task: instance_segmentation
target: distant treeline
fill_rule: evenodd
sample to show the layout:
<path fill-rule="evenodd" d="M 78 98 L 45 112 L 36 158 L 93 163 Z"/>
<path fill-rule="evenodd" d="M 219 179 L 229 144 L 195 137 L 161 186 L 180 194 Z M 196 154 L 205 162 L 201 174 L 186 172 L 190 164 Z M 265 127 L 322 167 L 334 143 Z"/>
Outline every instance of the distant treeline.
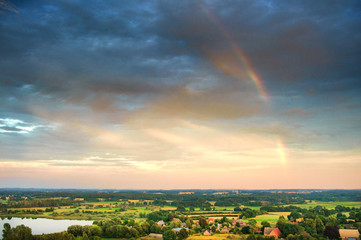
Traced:
<path fill-rule="evenodd" d="M 177 194 L 172 191 L 165 191 L 161 194 L 138 192 L 136 191 L 124 193 L 123 192 L 83 191 L 76 192 L 72 191 L 11 191 L 7 190 L 5 191 L 0 191 L 0 196 L 3 200 L 7 196 L 14 208 L 20 200 L 22 205 L 29 205 L 29 207 L 35 207 L 40 206 L 47 207 L 51 206 L 54 207 L 66 202 L 66 200 L 53 202 L 32 202 L 32 199 L 47 199 L 51 198 L 68 197 L 68 201 L 77 198 L 82 198 L 87 202 L 102 201 L 137 200 L 153 200 L 153 203 L 136 203 L 139 204 L 168 205 L 190 207 L 207 207 L 208 202 L 212 201 L 217 206 L 237 206 L 241 205 L 250 206 L 275 206 L 283 204 L 298 204 L 305 203 L 306 200 L 313 200 L 330 202 L 331 201 L 361 201 L 361 190 L 331 190 L 319 192 L 313 192 L 305 193 L 296 191 L 287 193 L 275 191 L 254 191 L 242 192 L 241 194 L 231 193 L 222 195 L 209 193 L 204 195 L 202 191 L 194 191 L 194 194 L 184 195 Z M 167 203 L 166 200 L 170 200 L 174 203 Z M 27 200 L 23 200 L 26 196 Z"/>

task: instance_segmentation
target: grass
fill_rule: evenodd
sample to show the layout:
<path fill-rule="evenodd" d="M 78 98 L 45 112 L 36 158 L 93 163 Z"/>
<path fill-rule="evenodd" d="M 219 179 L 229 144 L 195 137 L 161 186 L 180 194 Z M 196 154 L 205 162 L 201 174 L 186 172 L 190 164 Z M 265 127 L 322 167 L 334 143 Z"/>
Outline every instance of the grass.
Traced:
<path fill-rule="evenodd" d="M 37 218 L 42 217 L 56 219 L 74 219 L 97 220 L 106 218 L 121 217 L 126 217 L 135 219 L 137 221 L 142 221 L 143 219 L 139 218 L 139 214 L 148 214 L 154 211 L 163 210 L 169 210 L 171 211 L 176 210 L 176 207 L 167 205 L 163 207 L 155 206 L 146 206 L 142 205 L 138 206 L 120 204 L 116 202 L 88 202 L 86 203 L 81 203 L 81 205 L 77 207 L 63 206 L 54 210 L 55 215 L 51 212 L 45 212 L 45 208 L 38 207 L 36 208 L 9 208 L 9 210 L 36 210 L 40 209 L 44 211 L 42 214 L 28 214 L 24 213 L 10 214 L 2 214 L 1 217 L 28 217 Z M 198 208 L 195 208 L 196 211 L 184 213 L 186 215 L 194 217 L 200 216 L 209 217 L 221 217 L 224 215 L 230 218 L 239 214 L 233 211 L 235 206 L 213 206 L 212 207 L 212 211 L 202 211 Z M 322 206 L 328 209 L 333 209 L 338 205 L 360 208 L 361 206 L 361 202 L 333 202 L 309 201 L 304 204 L 291 204 L 299 207 L 307 209 L 317 206 Z M 291 213 L 287 212 L 270 212 L 270 213 L 258 216 L 254 218 L 259 224 L 263 221 L 267 221 L 272 224 L 276 223 L 280 215 L 284 215 L 286 217 Z M 241 206 L 255 210 L 259 209 L 260 207 Z M 122 212 L 118 211 L 114 212 L 124 207 L 128 209 Z M 75 210 L 79 210 L 79 213 L 74 213 Z M 83 214 L 83 210 L 89 212 Z M 0 200 L 0 202 L 7 202 L 4 200 Z M 103 206 L 96 208 L 94 207 L 101 205 Z M 93 207 L 88 206 L 93 204 Z M 213 212 L 213 207 L 216 209 Z"/>
<path fill-rule="evenodd" d="M 262 221 L 266 221 L 270 223 L 271 224 L 276 224 L 280 216 L 282 216 L 283 215 L 287 220 L 287 216 L 291 213 L 289 212 L 270 212 L 272 213 L 261 215 L 259 215 L 251 219 L 255 219 L 257 222 L 259 226 Z M 246 221 L 248 220 L 250 219 L 246 219 Z"/>
<path fill-rule="evenodd" d="M 211 236 L 204 236 L 199 234 L 195 234 L 188 237 L 187 240 L 224 240 L 228 239 L 241 240 L 245 239 L 244 235 L 242 238 L 240 235 L 230 234 L 215 234 Z M 138 239 L 145 240 L 153 240 L 156 238 L 146 237 L 142 237 Z M 102 238 L 105 240 L 110 240 L 112 239 Z"/>
<path fill-rule="evenodd" d="M 333 209 L 338 205 L 344 206 L 347 207 L 353 207 L 360 208 L 361 206 L 361 202 L 328 202 L 316 201 L 312 201 L 304 204 L 293 204 L 291 205 L 296 206 L 307 209 L 312 208 L 318 206 L 322 206 L 328 209 Z M 289 205 L 285 205 L 283 206 L 287 206 Z"/>
<path fill-rule="evenodd" d="M 102 240 L 122 240 L 119 238 L 102 238 Z M 152 239 L 154 240 L 154 238 Z"/>
<path fill-rule="evenodd" d="M 215 234 L 211 236 L 196 235 L 192 235 L 187 238 L 187 240 L 216 240 L 229 239 L 233 239 L 237 240 L 244 239 L 244 236 L 243 239 L 240 235 L 228 234 Z"/>

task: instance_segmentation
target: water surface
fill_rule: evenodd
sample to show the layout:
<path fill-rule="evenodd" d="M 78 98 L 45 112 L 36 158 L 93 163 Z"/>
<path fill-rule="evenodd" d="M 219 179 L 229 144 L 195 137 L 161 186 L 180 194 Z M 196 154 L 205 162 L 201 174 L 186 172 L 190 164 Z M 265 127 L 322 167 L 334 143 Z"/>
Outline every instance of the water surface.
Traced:
<path fill-rule="evenodd" d="M 2 234 L 3 226 L 5 223 L 9 223 L 12 228 L 22 224 L 31 228 L 32 230 L 32 234 L 35 235 L 40 235 L 44 233 L 52 233 L 66 231 L 69 226 L 74 225 L 81 225 L 83 226 L 88 225 L 92 225 L 93 221 L 81 220 L 59 220 L 40 218 L 35 219 L 19 218 L 10 218 L 12 219 L 5 218 L 4 220 L 0 219 L 0 238 L 2 238 Z"/>

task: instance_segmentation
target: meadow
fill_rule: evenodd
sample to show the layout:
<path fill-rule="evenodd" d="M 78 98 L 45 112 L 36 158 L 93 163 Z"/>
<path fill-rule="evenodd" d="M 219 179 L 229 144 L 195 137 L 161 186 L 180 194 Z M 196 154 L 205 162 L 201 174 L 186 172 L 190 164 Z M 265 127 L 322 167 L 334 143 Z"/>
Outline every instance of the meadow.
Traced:
<path fill-rule="evenodd" d="M 360 208 L 361 206 L 361 202 L 352 202 L 348 201 L 342 202 L 341 201 L 337 202 L 332 202 L 314 201 L 305 201 L 308 203 L 300 204 L 291 204 L 291 205 L 307 209 L 312 208 L 317 206 L 321 206 L 326 208 L 329 209 L 333 209 L 338 205 L 344 206 L 347 207 L 351 207 Z M 289 205 L 285 205 L 283 206 L 287 206 Z"/>

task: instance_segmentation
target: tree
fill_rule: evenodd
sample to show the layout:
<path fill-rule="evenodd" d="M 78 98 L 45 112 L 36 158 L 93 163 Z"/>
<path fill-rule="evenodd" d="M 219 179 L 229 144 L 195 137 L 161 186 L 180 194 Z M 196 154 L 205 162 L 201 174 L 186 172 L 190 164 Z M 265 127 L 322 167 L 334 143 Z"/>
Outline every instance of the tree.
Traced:
<path fill-rule="evenodd" d="M 185 223 L 186 223 L 186 227 L 191 228 L 193 224 L 193 221 L 189 218 L 188 218 Z"/>
<path fill-rule="evenodd" d="M 5 226 L 5 223 L 3 233 L 4 233 L 3 238 L 3 240 L 31 240 L 33 239 L 32 232 L 31 228 L 28 227 L 23 225 L 20 225 L 14 228 L 11 228 L 9 224 Z"/>
<path fill-rule="evenodd" d="M 242 228 L 241 231 L 243 234 L 250 234 L 250 227 L 248 226 L 246 226 Z"/>
<path fill-rule="evenodd" d="M 130 228 L 132 229 L 129 229 L 131 237 L 135 238 L 139 237 L 139 231 L 136 229 L 134 228 Z"/>
<path fill-rule="evenodd" d="M 40 236 L 35 236 L 37 237 L 33 239 L 40 240 L 74 240 L 74 236 L 73 235 L 69 233 L 64 231 L 65 232 L 61 232 L 49 234 L 44 234 Z M 92 240 L 97 240 L 95 236 Z"/>
<path fill-rule="evenodd" d="M 171 230 L 168 230 L 164 232 L 163 235 L 163 240 L 176 240 L 177 235 L 176 234 L 175 232 Z"/>
<path fill-rule="evenodd" d="M 304 220 L 301 225 L 302 225 L 303 228 L 304 226 L 305 231 L 312 235 L 313 236 L 315 236 L 317 233 L 316 228 L 316 224 L 315 224 L 313 219 L 308 218 Z"/>
<path fill-rule="evenodd" d="M 315 220 L 316 230 L 318 234 L 322 234 L 324 232 L 325 228 L 325 227 L 322 221 L 318 216 Z"/>
<path fill-rule="evenodd" d="M 264 228 L 267 227 L 271 227 L 270 223 L 266 221 L 262 221 L 261 224 Z"/>
<path fill-rule="evenodd" d="M 179 232 L 178 237 L 179 240 L 182 240 L 187 238 L 188 237 L 188 233 L 186 229 L 182 228 Z"/>
<path fill-rule="evenodd" d="M 167 216 L 168 220 L 168 221 L 172 221 L 172 219 L 177 217 L 177 215 L 175 213 L 169 212 Z"/>
<path fill-rule="evenodd" d="M 314 239 L 310 234 L 306 232 L 303 232 L 298 235 L 298 240 L 314 240 Z"/>
<path fill-rule="evenodd" d="M 336 226 L 338 225 L 338 221 L 336 217 L 332 215 L 326 218 L 326 225 L 331 226 Z"/>
<path fill-rule="evenodd" d="M 89 240 L 88 236 L 84 231 L 83 236 L 83 240 Z"/>
<path fill-rule="evenodd" d="M 201 228 L 205 228 L 208 224 L 206 219 L 204 218 L 200 218 L 199 220 L 199 224 Z"/>
<path fill-rule="evenodd" d="M 298 225 L 287 223 L 283 223 L 285 224 L 282 224 L 278 227 L 281 233 L 282 233 L 282 237 L 286 237 L 290 234 L 296 235 L 295 234 L 299 233 L 299 230 Z"/>
<path fill-rule="evenodd" d="M 266 221 L 262 221 L 261 223 L 262 227 L 261 229 L 262 235 L 264 233 L 264 229 L 267 227 L 271 227 L 270 223 Z"/>
<path fill-rule="evenodd" d="M 141 226 L 142 230 L 145 234 L 149 234 L 150 232 L 150 224 L 148 222 L 144 222 Z"/>
<path fill-rule="evenodd" d="M 83 226 L 82 229 L 83 233 L 86 233 L 88 237 L 99 236 L 103 235 L 102 234 L 102 230 L 99 226 L 93 225 L 85 225 L 87 226 Z"/>
<path fill-rule="evenodd" d="M 67 232 L 74 235 L 75 237 L 80 236 L 84 235 L 83 234 L 82 226 L 80 225 L 72 225 L 68 227 Z"/>
<path fill-rule="evenodd" d="M 297 220 L 296 219 L 300 218 L 301 216 L 301 214 L 300 213 L 296 211 L 292 211 L 290 215 L 287 216 L 288 219 L 293 222 Z"/>
<path fill-rule="evenodd" d="M 161 227 L 154 223 L 155 224 L 151 225 L 150 229 L 150 233 L 161 233 Z"/>
<path fill-rule="evenodd" d="M 339 239 L 340 237 L 339 231 L 337 227 L 335 226 L 326 226 L 325 228 L 324 235 L 330 239 Z"/>
<path fill-rule="evenodd" d="M 280 216 L 278 220 L 276 225 L 278 229 L 279 227 L 280 229 L 280 226 L 286 223 L 286 220 L 284 216 Z"/>
<path fill-rule="evenodd" d="M 286 240 L 297 240 L 297 236 L 293 235 L 294 234 L 289 234 L 286 238 Z"/>
<path fill-rule="evenodd" d="M 126 226 L 122 226 L 120 230 L 120 237 L 125 238 L 129 238 L 131 237 L 131 233 L 128 227 Z"/>
<path fill-rule="evenodd" d="M 238 206 L 234 208 L 234 211 L 237 212 L 242 211 L 242 208 L 241 208 Z"/>
<path fill-rule="evenodd" d="M 251 219 L 248 221 L 249 227 L 250 225 L 250 229 L 249 229 L 251 234 L 254 234 L 256 232 L 257 228 L 257 221 L 255 219 Z"/>
<path fill-rule="evenodd" d="M 3 226 L 4 228 L 2 232 L 4 233 L 2 235 L 4 239 L 9 239 L 7 238 L 11 237 L 12 231 L 11 232 L 11 227 L 9 223 L 5 223 Z"/>

